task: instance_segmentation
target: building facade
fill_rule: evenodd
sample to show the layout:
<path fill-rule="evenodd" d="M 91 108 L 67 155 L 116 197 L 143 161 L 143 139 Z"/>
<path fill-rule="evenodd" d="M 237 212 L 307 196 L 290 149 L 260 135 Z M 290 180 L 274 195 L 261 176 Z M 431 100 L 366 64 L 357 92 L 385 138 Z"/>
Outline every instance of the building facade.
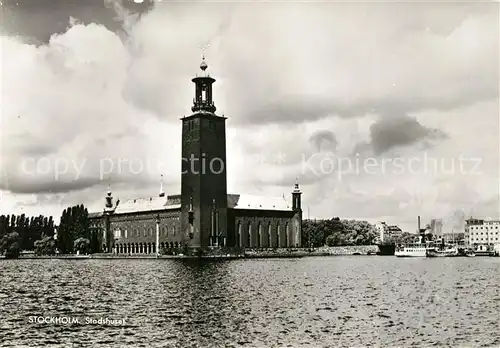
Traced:
<path fill-rule="evenodd" d="M 433 236 L 433 238 L 437 240 L 441 240 L 444 236 L 443 235 L 442 226 L 443 228 L 443 223 L 442 219 L 432 219 L 431 221 L 430 228 L 430 232 Z"/>
<path fill-rule="evenodd" d="M 291 203 L 284 197 L 268 197 L 227 193 L 226 152 L 226 117 L 217 115 L 213 97 L 212 85 L 216 80 L 206 73 L 207 65 L 204 58 L 200 66 L 201 74 L 192 79 L 195 86 L 195 95 L 190 116 L 181 118 L 182 125 L 181 194 L 165 195 L 161 184 L 159 196 L 132 200 L 124 202 L 113 202 L 112 192 L 108 190 L 103 211 L 90 214 L 91 227 L 102 232 L 103 251 L 118 253 L 155 253 L 161 250 L 189 249 L 199 251 L 209 248 L 225 247 L 242 248 L 274 248 L 301 247 L 302 210 L 301 205 L 301 192 L 297 181 L 291 195 Z"/>
<path fill-rule="evenodd" d="M 376 243 L 378 244 L 390 241 L 393 241 L 401 236 L 403 232 L 399 226 L 395 225 L 389 225 L 385 222 L 380 222 L 375 224 L 375 227 L 378 233 L 378 238 L 377 236 Z"/>
<path fill-rule="evenodd" d="M 465 240 L 468 245 L 475 250 L 480 251 L 492 251 L 494 248 L 494 246 L 500 244 L 500 220 L 491 220 L 477 219 L 472 217 L 466 220 L 465 231 Z"/>

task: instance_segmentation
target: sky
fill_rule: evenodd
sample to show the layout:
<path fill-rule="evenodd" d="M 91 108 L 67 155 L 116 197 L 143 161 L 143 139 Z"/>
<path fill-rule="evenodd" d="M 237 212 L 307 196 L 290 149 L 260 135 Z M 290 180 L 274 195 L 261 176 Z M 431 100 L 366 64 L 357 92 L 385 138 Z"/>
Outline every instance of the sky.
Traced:
<path fill-rule="evenodd" d="M 290 197 L 296 178 L 303 193 L 304 218 L 347 218 L 394 224 L 414 233 L 419 214 L 424 225 L 434 218 L 444 219 L 444 232 L 461 230 L 464 217 L 500 218 L 499 65 L 499 3 L 474 2 L 439 3 L 421 2 L 174 2 L 128 1 L 2 0 L 1 54 L 0 213 L 53 215 L 57 220 L 64 208 L 82 203 L 92 211 L 102 211 L 108 185 L 119 200 L 158 195 L 162 173 L 166 194 L 180 194 L 181 140 L 181 117 L 189 115 L 195 88 L 190 79 L 200 73 L 199 66 L 204 51 L 209 73 L 215 78 L 214 99 L 218 114 L 227 117 L 227 158 L 228 192 Z"/>

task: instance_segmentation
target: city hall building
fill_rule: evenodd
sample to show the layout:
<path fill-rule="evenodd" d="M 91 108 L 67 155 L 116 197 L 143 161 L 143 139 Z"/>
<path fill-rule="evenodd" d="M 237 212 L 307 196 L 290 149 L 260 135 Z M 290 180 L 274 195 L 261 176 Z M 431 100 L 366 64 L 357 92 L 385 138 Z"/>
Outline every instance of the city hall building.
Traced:
<path fill-rule="evenodd" d="M 206 71 L 207 65 L 204 58 L 200 66 L 201 75 L 191 79 L 195 86 L 195 97 L 193 101 L 192 114 L 182 118 L 182 166 L 180 194 L 166 195 L 163 191 L 162 182 L 159 194 L 154 197 L 133 199 L 125 202 L 113 201 L 111 190 L 108 190 L 103 211 L 89 214 L 92 228 L 103 236 L 103 251 L 121 254 L 152 253 L 162 250 L 187 248 L 199 252 L 210 248 L 223 247 L 246 248 L 284 248 L 301 246 L 301 227 L 302 223 L 301 192 L 297 181 L 289 199 L 285 197 L 268 197 L 227 193 L 226 152 L 226 117 L 217 115 L 213 99 L 212 86 L 215 81 Z M 201 170 L 207 163 L 211 164 L 209 170 Z"/>

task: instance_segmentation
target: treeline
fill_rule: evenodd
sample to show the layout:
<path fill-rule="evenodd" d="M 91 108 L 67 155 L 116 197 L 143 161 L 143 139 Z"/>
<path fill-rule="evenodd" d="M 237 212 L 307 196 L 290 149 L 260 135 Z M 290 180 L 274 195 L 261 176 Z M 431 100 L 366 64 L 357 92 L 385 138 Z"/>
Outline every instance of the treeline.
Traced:
<path fill-rule="evenodd" d="M 384 238 L 383 244 L 402 244 L 413 243 L 418 242 L 418 241 L 420 237 L 417 235 L 412 233 L 406 232 L 402 232 L 401 234 L 394 236 L 389 236 Z M 426 240 L 432 240 L 433 236 L 429 233 L 428 232 L 425 236 Z"/>
<path fill-rule="evenodd" d="M 304 246 L 318 247 L 327 246 L 373 245 L 374 244 L 378 234 L 374 225 L 371 224 L 366 221 L 352 220 L 344 220 L 337 217 L 331 219 L 313 220 L 303 220 L 302 229 L 302 242 Z"/>
<path fill-rule="evenodd" d="M 21 251 L 32 251 L 38 255 L 53 255 L 57 253 L 66 254 L 79 252 L 84 253 L 100 252 L 100 242 L 97 230 L 92 232 L 89 226 L 88 210 L 81 204 L 65 209 L 62 214 L 59 226 L 57 226 L 57 237 L 54 233 L 56 228 L 52 216 L 48 217 L 42 216 L 28 218 L 24 215 L 18 215 L 0 216 L 0 254 L 4 254 L 8 258 L 17 258 Z"/>
<path fill-rule="evenodd" d="M 55 226 L 52 216 L 48 217 L 42 215 L 29 218 L 24 215 L 0 215 L 0 254 L 4 253 L 6 257 L 17 257 L 21 250 L 34 250 L 36 242 L 46 237 L 52 238 L 54 235 L 54 230 Z"/>

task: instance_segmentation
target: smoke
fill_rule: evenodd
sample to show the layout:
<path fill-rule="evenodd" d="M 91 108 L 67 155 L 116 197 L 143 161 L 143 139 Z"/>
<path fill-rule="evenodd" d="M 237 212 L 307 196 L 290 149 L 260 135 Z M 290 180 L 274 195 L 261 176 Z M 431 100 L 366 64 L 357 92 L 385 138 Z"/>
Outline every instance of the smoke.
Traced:
<path fill-rule="evenodd" d="M 458 210 L 454 210 L 452 214 L 446 219 L 445 219 L 444 223 L 446 226 L 446 232 L 452 232 L 459 233 L 464 232 L 465 228 L 465 224 L 466 214 L 464 210 L 456 209 Z"/>

